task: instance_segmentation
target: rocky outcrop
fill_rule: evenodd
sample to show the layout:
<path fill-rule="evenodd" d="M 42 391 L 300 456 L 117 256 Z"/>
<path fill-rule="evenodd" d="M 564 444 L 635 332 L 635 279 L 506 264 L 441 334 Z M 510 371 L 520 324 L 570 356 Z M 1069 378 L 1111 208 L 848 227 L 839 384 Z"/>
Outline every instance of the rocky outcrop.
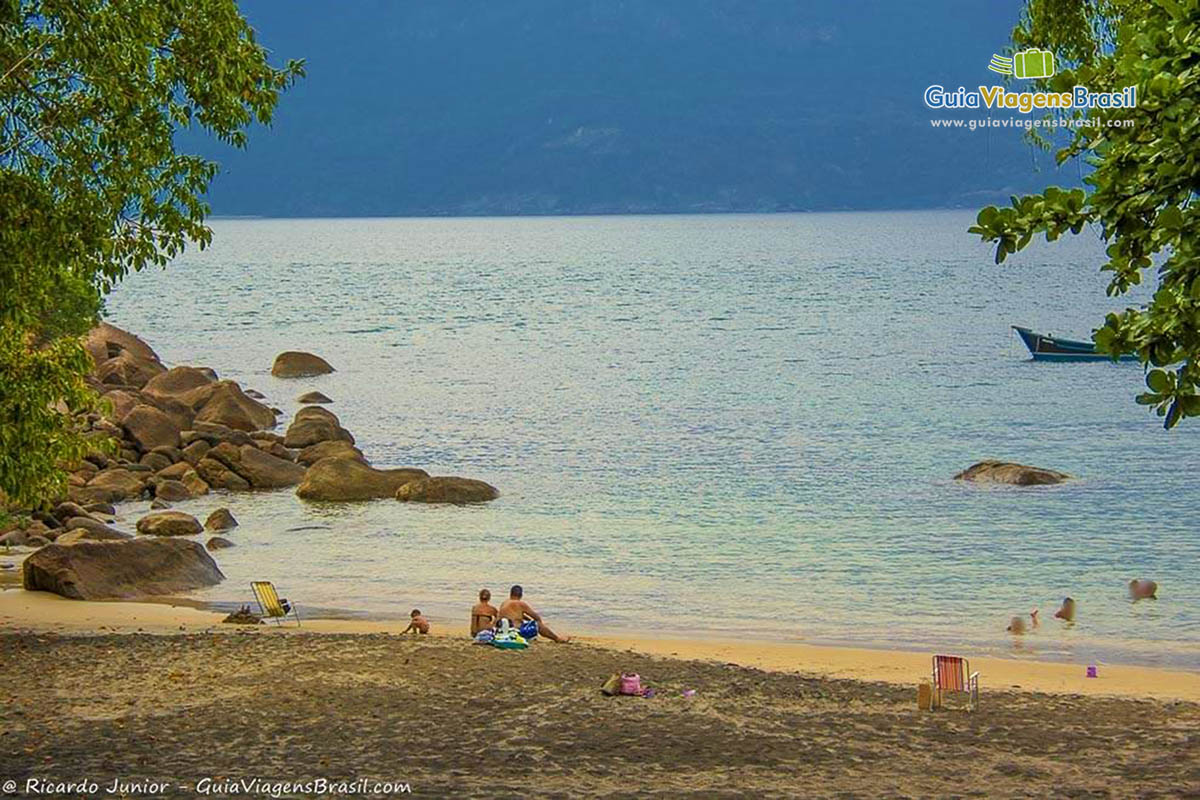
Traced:
<path fill-rule="evenodd" d="M 106 322 L 101 322 L 90 331 L 84 343 L 96 367 L 124 352 L 146 360 L 159 361 L 157 354 L 145 342 L 135 335 L 114 326 Z"/>
<path fill-rule="evenodd" d="M 221 507 L 210 513 L 205 522 L 205 529 L 211 531 L 222 531 L 231 529 L 238 526 L 238 522 L 227 508 Z"/>
<path fill-rule="evenodd" d="M 188 393 L 187 397 L 194 403 L 199 401 L 199 406 L 193 405 L 197 410 L 195 417 L 196 422 L 207 422 L 222 425 L 235 430 L 252 431 L 273 427 L 276 423 L 275 415 L 269 408 L 245 394 L 237 383 L 232 381 L 220 381 L 210 386 L 206 386 Z"/>
<path fill-rule="evenodd" d="M 500 496 L 497 489 L 484 481 L 454 476 L 436 476 L 414 481 L 399 487 L 395 496 L 397 500 L 412 502 L 437 503 L 475 503 L 493 500 Z"/>
<path fill-rule="evenodd" d="M 340 502 L 345 501 L 360 501 L 394 496 L 397 490 L 406 483 L 429 476 L 424 470 L 409 468 L 378 470 L 357 459 L 351 458 L 325 458 L 310 466 L 296 492 L 297 496 L 307 500 Z"/>
<path fill-rule="evenodd" d="M 331 411 L 315 406 L 306 406 L 298 411 L 285 434 L 283 443 L 287 448 L 302 449 L 326 441 L 344 441 L 354 445 L 354 437 L 340 425 L 340 421 Z"/>
<path fill-rule="evenodd" d="M 252 488 L 261 489 L 279 488 L 296 485 L 303 479 L 306 470 L 302 466 L 265 452 L 250 443 L 239 447 L 223 442 L 207 453 L 207 459 L 220 461 L 227 468 L 245 480 Z"/>
<path fill-rule="evenodd" d="M 68 545 L 51 544 L 26 557 L 23 567 L 23 582 L 25 590 L 53 592 L 68 598 L 86 600 L 125 599 L 189 591 L 218 583 L 225 578 L 211 557 L 198 542 L 178 539 L 136 538 L 122 541 L 81 541 Z"/>
<path fill-rule="evenodd" d="M 1005 484 L 1019 486 L 1030 486 L 1058 484 L 1071 479 L 1072 475 L 1048 469 L 1008 462 L 990 460 L 976 463 L 967 469 L 955 475 L 953 479 L 981 483 Z"/>
<path fill-rule="evenodd" d="M 101 470 L 88 482 L 85 491 L 86 497 L 82 502 L 117 502 L 128 499 L 134 499 L 141 496 L 145 487 L 144 479 L 139 474 L 120 467 Z"/>
<path fill-rule="evenodd" d="M 230 491 L 243 491 L 251 489 L 248 481 L 228 468 L 222 461 L 205 456 L 196 465 L 196 471 L 201 479 L 213 489 L 222 489 Z"/>
<path fill-rule="evenodd" d="M 272 367 L 271 374 L 276 377 L 285 378 L 308 377 L 331 373 L 335 370 L 330 364 L 320 357 L 310 353 L 295 351 L 288 351 L 279 354 L 276 358 Z"/>
<path fill-rule="evenodd" d="M 138 404 L 122 420 L 122 425 L 129 440 L 133 442 L 143 451 L 150 451 L 157 447 L 177 447 L 180 443 L 180 431 L 173 419 L 161 410 L 147 404 Z"/>
<path fill-rule="evenodd" d="M 333 400 L 319 391 L 312 391 L 301 395 L 297 398 L 297 402 L 304 404 L 328 404 L 333 402 Z"/>
<path fill-rule="evenodd" d="M 176 366 L 150 379 L 143 388 L 143 393 L 159 398 L 172 398 L 177 399 L 198 388 L 208 386 L 215 382 L 215 374 L 211 369 L 188 366 Z"/>
<path fill-rule="evenodd" d="M 163 511 L 150 514 L 137 521 L 137 532 L 143 535 L 168 537 L 197 535 L 204 529 L 196 518 L 183 512 L 173 511 Z"/>
<path fill-rule="evenodd" d="M 75 528 L 57 536 L 54 540 L 55 544 L 65 545 L 77 543 L 81 541 L 118 541 L 132 539 L 132 536 L 113 530 L 99 531 L 86 528 Z"/>
<path fill-rule="evenodd" d="M 167 370 L 159 361 L 137 357 L 125 351 L 117 356 L 109 359 L 97 367 L 95 376 L 103 384 L 118 386 L 130 386 L 140 389 L 155 376 Z"/>
<path fill-rule="evenodd" d="M 296 458 L 298 464 L 309 466 L 324 458 L 350 458 L 366 462 L 364 455 L 358 448 L 346 441 L 340 440 L 327 440 L 307 447 L 300 451 Z"/>

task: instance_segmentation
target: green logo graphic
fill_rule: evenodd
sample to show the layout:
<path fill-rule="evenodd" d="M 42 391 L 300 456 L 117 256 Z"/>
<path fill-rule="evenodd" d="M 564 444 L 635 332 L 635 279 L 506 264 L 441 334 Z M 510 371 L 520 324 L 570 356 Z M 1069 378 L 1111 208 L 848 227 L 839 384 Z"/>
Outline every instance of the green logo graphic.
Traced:
<path fill-rule="evenodd" d="M 1054 56 L 1049 50 L 1030 49 L 1016 54 L 1011 58 L 994 54 L 989 62 L 988 69 L 994 72 L 1005 75 L 1012 75 L 1020 79 L 1027 79 L 1046 78 L 1054 75 L 1055 71 Z"/>

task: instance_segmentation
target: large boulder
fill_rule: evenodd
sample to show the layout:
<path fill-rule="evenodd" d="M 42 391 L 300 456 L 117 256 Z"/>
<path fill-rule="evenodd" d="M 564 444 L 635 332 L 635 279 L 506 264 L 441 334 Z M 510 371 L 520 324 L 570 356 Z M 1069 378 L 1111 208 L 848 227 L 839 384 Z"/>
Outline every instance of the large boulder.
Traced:
<path fill-rule="evenodd" d="M 144 490 L 145 486 L 144 480 L 137 473 L 121 468 L 109 468 L 100 471 L 89 481 L 86 488 L 90 491 L 89 496 L 94 497 L 88 502 L 118 502 L 122 500 L 140 497 Z"/>
<path fill-rule="evenodd" d="M 326 440 L 307 447 L 300 451 L 296 458 L 298 464 L 309 466 L 325 458 L 350 458 L 366 462 L 364 455 L 357 447 L 344 440 Z"/>
<path fill-rule="evenodd" d="M 176 502 L 190 499 L 192 495 L 189 489 L 181 481 L 167 479 L 155 482 L 155 498 L 162 501 L 169 502 Z"/>
<path fill-rule="evenodd" d="M 104 362 L 125 352 L 142 359 L 158 362 L 159 358 L 152 348 L 137 336 L 105 322 L 101 322 L 90 331 L 85 341 L 85 347 L 92 356 L 95 366 L 99 367 Z"/>
<path fill-rule="evenodd" d="M 979 483 L 990 483 L 1023 486 L 1049 485 L 1058 484 L 1071 479 L 1071 475 L 1053 470 L 1009 462 L 989 460 L 976 463 L 967 469 L 954 476 L 955 480 L 961 480 Z"/>
<path fill-rule="evenodd" d="M 202 533 L 204 528 L 196 518 L 183 512 L 173 511 L 162 511 L 150 514 L 138 520 L 136 528 L 139 534 L 154 536 L 187 536 Z"/>
<path fill-rule="evenodd" d="M 62 545 L 74 544 L 83 541 L 118 541 L 132 539 L 132 536 L 114 530 L 100 531 L 84 528 L 76 528 L 56 537 L 54 543 Z"/>
<path fill-rule="evenodd" d="M 205 422 L 216 423 L 239 431 L 251 431 L 274 427 L 276 421 L 274 413 L 266 406 L 247 396 L 235 381 L 220 381 L 213 385 L 210 392 L 199 407 L 195 417 L 196 423 Z M 210 387 L 201 387 L 198 391 L 203 392 Z M 188 397 L 196 397 L 189 392 Z"/>
<path fill-rule="evenodd" d="M 247 480 L 228 468 L 222 461 L 206 456 L 197 462 L 195 469 L 201 479 L 211 488 L 233 491 L 244 491 L 251 488 Z"/>
<path fill-rule="evenodd" d="M 129 386 L 141 388 L 155 376 L 166 371 L 165 367 L 157 361 L 139 357 L 127 352 L 122 352 L 115 357 L 108 359 L 97 367 L 95 375 L 102 384 L 117 386 Z"/>
<path fill-rule="evenodd" d="M 149 451 L 156 447 L 177 447 L 180 443 L 180 431 L 174 420 L 162 411 L 150 405 L 142 404 L 136 406 L 123 418 L 122 423 L 128 439 L 136 443 L 142 451 Z"/>
<path fill-rule="evenodd" d="M 154 397 L 178 398 L 197 388 L 211 385 L 214 381 L 211 370 L 187 366 L 177 366 L 151 378 L 143 388 L 143 392 Z"/>
<path fill-rule="evenodd" d="M 398 500 L 412 502 L 439 503 L 469 503 L 484 502 L 496 499 L 500 495 L 497 489 L 484 481 L 454 476 L 437 476 L 414 481 L 399 487 L 395 495 Z"/>
<path fill-rule="evenodd" d="M 331 411 L 315 406 L 306 406 L 298 411 L 285 434 L 283 443 L 287 448 L 302 449 L 326 441 L 344 441 L 354 445 L 354 437 L 340 425 L 340 421 Z"/>
<path fill-rule="evenodd" d="M 324 458 L 309 467 L 296 491 L 297 496 L 307 500 L 322 501 L 359 501 L 393 496 L 401 486 L 417 479 L 428 477 L 428 473 L 421 469 L 409 468 L 378 470 L 355 458 Z"/>
<path fill-rule="evenodd" d="M 217 460 L 247 481 L 252 488 L 278 488 L 296 485 L 305 477 L 305 467 L 265 452 L 250 443 L 239 447 L 224 441 L 209 452 L 207 458 Z"/>
<path fill-rule="evenodd" d="M 104 539 L 111 539 L 130 538 L 129 535 L 112 528 L 89 516 L 74 516 L 66 519 L 63 527 L 69 531 L 85 530 L 92 534 L 91 538 L 99 540 Z"/>
<path fill-rule="evenodd" d="M 105 412 L 106 418 L 115 422 L 120 421 L 138 405 L 142 403 L 141 397 L 135 392 L 122 389 L 115 389 L 104 393 L 101 397 L 110 405 L 110 410 Z"/>
<path fill-rule="evenodd" d="M 278 354 L 274 362 L 271 372 L 273 376 L 283 378 L 291 378 L 315 376 L 331 373 L 335 369 L 327 362 L 318 356 L 306 352 L 289 351 Z"/>
<path fill-rule="evenodd" d="M 220 507 L 211 512 L 205 522 L 205 529 L 211 531 L 222 531 L 231 529 L 238 526 L 238 523 L 228 508 Z"/>
<path fill-rule="evenodd" d="M 23 583 L 26 590 L 52 592 L 69 598 L 85 600 L 128 599 L 151 595 L 179 593 L 217 584 L 225 578 L 200 542 L 177 539 L 135 538 L 121 541 L 81 541 L 68 545 L 53 544 L 42 548 L 25 559 L 23 567 Z"/>

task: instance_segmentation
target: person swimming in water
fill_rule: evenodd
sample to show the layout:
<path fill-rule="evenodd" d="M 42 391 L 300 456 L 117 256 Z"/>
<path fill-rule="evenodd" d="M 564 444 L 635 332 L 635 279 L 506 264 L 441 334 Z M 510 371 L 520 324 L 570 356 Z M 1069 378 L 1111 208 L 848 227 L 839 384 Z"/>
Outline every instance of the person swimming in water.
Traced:
<path fill-rule="evenodd" d="M 1024 618 L 1020 616 L 1013 616 L 1010 620 L 1010 624 L 1006 627 L 1006 631 L 1016 635 L 1023 635 L 1027 630 Z M 1032 630 L 1040 627 L 1039 615 L 1039 610 L 1035 608 L 1030 612 L 1031 626 Z"/>
<path fill-rule="evenodd" d="M 1129 593 L 1131 598 L 1134 602 L 1144 599 L 1157 599 L 1157 584 L 1155 581 L 1146 579 L 1134 579 L 1129 582 Z"/>
<path fill-rule="evenodd" d="M 1073 623 L 1076 615 L 1076 601 L 1069 596 L 1064 598 L 1060 607 L 1055 613 L 1053 617 L 1061 619 L 1068 623 Z"/>

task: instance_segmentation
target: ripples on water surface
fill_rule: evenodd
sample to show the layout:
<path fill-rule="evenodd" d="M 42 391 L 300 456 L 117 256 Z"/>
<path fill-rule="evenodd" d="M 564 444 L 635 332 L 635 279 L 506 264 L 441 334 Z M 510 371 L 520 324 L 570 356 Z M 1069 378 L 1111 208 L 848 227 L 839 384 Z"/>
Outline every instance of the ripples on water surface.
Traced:
<path fill-rule="evenodd" d="M 263 392 L 290 416 L 302 391 L 322 390 L 373 463 L 479 477 L 501 487 L 501 500 L 479 508 L 420 507 L 388 500 L 348 506 L 306 506 L 288 491 L 198 499 L 177 506 L 198 515 L 227 504 L 242 523 L 218 558 L 230 581 L 200 596 L 217 602 L 243 599 L 250 578 L 272 578 L 302 604 L 402 616 L 413 606 L 462 624 L 479 586 L 499 596 L 515 580 L 559 627 L 729 634 L 822 642 L 1013 651 L 1003 630 L 1009 616 L 1039 605 L 1046 623 L 1019 651 L 1036 655 L 1200 666 L 1196 425 L 1167 434 L 1132 399 L 1142 380 L 1138 365 L 1030 363 L 1009 324 L 1085 337 L 1108 309 L 1095 236 L 1033 249 L 1000 268 L 966 230 L 973 216 L 960 211 L 746 216 L 215 221 L 213 247 L 129 280 L 110 298 L 111 321 L 140 333 L 171 363 L 202 363 Z M 1078 484 L 1020 491 L 961 486 L 948 478 L 978 459 L 1021 460 L 1081 475 Z M 339 371 L 321 378 L 282 382 L 268 373 L 276 353 L 305 348 L 325 356 Z M 1130 605 L 1122 584 L 1136 575 L 1159 580 L 1161 600 Z M 1079 600 L 1079 623 L 1068 631 L 1049 619 L 1064 593 Z"/>

